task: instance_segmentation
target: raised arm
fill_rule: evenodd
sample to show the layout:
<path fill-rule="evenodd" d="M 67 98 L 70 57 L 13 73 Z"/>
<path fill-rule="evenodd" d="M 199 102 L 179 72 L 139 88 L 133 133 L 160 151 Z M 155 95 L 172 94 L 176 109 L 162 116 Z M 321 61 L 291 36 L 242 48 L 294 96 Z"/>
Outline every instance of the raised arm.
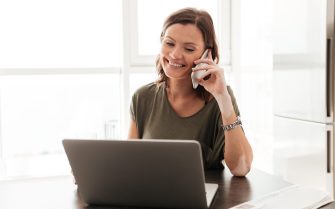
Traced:
<path fill-rule="evenodd" d="M 211 52 L 206 59 L 200 59 L 194 62 L 195 64 L 204 63 L 208 64 L 196 70 L 206 70 L 206 73 L 199 80 L 199 84 L 203 86 L 206 90 L 212 94 L 216 100 L 219 106 L 221 113 L 223 124 L 225 126 L 232 124 L 237 120 L 237 116 L 234 110 L 231 97 L 228 91 L 224 75 L 224 70 L 217 65 L 211 58 Z M 228 167 L 233 175 L 238 176 L 244 176 L 250 171 L 251 165 L 253 158 L 253 154 L 252 149 L 240 125 L 235 127 L 235 128 L 225 131 L 225 141 L 224 156 L 225 162 Z M 204 80 L 203 78 L 207 77 L 210 76 L 208 79 Z"/>

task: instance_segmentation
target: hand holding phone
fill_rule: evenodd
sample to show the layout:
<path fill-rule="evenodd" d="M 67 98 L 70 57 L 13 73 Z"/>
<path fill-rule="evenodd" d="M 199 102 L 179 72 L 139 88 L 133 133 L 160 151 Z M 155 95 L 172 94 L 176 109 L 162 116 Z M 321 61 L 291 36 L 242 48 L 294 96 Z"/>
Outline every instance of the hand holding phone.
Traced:
<path fill-rule="evenodd" d="M 193 87 L 195 89 L 196 89 L 198 85 L 198 81 L 197 80 L 201 78 L 205 73 L 207 71 L 203 70 L 199 70 L 197 71 L 192 71 L 191 76 Z M 203 59 L 207 57 L 208 55 L 208 49 L 206 49 L 202 55 L 200 59 Z M 194 67 L 195 69 L 200 67 L 207 64 L 205 63 L 200 63 Z"/>

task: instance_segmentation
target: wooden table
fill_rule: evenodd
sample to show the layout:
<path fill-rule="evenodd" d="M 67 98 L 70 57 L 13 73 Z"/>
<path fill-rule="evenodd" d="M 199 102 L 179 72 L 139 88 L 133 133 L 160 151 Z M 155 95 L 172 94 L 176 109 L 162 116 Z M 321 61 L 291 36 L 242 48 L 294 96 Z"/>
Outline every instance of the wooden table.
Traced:
<path fill-rule="evenodd" d="M 13 180 L 0 181 L 0 208 L 5 209 L 81 209 L 85 208 L 90 209 L 116 209 L 120 207 L 85 206 L 87 205 L 81 201 L 77 194 L 76 186 L 73 183 L 71 176 L 64 176 L 60 177 L 54 177 Z M 219 189 L 212 205 L 211 209 L 225 209 L 249 200 L 254 199 L 283 188 L 289 186 L 290 184 L 275 176 L 266 173 L 256 169 L 254 169 L 245 177 L 233 177 L 228 170 L 220 171 L 210 171 L 206 172 L 206 182 L 219 184 Z M 335 202 L 324 207 L 326 209 L 335 208 Z M 123 209 L 128 207 L 122 207 Z"/>

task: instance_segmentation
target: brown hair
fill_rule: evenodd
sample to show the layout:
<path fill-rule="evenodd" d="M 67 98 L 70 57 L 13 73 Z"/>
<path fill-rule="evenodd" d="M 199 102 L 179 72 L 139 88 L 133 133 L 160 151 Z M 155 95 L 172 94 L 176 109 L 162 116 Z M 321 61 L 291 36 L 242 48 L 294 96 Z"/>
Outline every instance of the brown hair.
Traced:
<path fill-rule="evenodd" d="M 208 12 L 203 10 L 199 10 L 194 8 L 185 8 L 174 12 L 165 20 L 161 34 L 161 41 L 164 36 L 167 28 L 174 24 L 181 24 L 185 25 L 188 24 L 192 24 L 196 26 L 202 33 L 206 49 L 211 49 L 212 59 L 217 63 L 219 62 L 219 58 L 218 49 L 214 27 L 212 19 Z M 164 72 L 164 71 L 160 62 L 160 55 L 158 55 L 156 59 L 156 69 L 158 73 L 159 77 L 155 83 L 160 84 L 167 81 L 167 77 Z M 196 89 L 197 95 L 202 98 L 206 101 L 208 101 L 210 97 L 210 93 L 205 90 L 203 86 L 199 85 Z"/>

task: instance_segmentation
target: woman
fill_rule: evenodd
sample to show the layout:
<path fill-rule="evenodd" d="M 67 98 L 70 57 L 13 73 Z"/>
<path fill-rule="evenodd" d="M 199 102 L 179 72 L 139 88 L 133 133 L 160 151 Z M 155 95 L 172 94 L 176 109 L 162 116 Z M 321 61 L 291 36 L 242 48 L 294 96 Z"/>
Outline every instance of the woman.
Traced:
<path fill-rule="evenodd" d="M 223 168 L 223 159 L 233 175 L 238 176 L 244 176 L 249 172 L 253 156 L 252 149 L 243 131 L 239 117 L 239 111 L 231 89 L 226 83 L 224 76 L 224 70 L 217 65 L 219 59 L 218 50 L 213 23 L 209 14 L 205 11 L 190 8 L 186 8 L 177 11 L 170 15 L 165 21 L 161 35 L 161 50 L 156 61 L 156 66 L 159 76 L 157 81 L 144 86 L 137 90 L 133 96 L 131 107 L 131 122 L 128 138 L 165 139 L 191 139 L 199 141 L 202 147 L 204 162 L 206 169 Z M 191 75 L 194 70 L 204 74 L 196 80 L 199 84 L 194 90 L 192 83 Z M 208 57 L 201 57 L 208 48 Z"/>

